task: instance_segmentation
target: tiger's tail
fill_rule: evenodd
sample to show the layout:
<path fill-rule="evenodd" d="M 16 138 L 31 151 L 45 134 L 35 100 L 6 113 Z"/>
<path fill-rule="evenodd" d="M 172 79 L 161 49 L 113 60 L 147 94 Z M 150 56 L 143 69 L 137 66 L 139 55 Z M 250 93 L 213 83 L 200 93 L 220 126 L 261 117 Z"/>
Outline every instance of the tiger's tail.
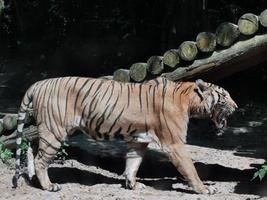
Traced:
<path fill-rule="evenodd" d="M 15 188 L 18 186 L 18 180 L 20 175 L 21 161 L 21 145 L 23 133 L 23 128 L 26 120 L 26 114 L 28 110 L 31 106 L 32 102 L 33 91 L 34 85 L 33 86 L 29 88 L 23 98 L 18 114 L 17 132 L 16 145 L 16 165 L 15 176 L 14 174 L 12 181 L 14 189 Z"/>

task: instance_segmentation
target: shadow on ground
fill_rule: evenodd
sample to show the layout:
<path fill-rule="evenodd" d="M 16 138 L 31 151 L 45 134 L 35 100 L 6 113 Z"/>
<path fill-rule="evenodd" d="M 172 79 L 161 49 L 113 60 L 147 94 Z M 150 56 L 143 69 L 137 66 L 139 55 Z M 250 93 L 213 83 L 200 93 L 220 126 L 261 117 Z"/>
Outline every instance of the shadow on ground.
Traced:
<path fill-rule="evenodd" d="M 251 180 L 255 171 L 254 169 L 242 170 L 224 167 L 216 164 L 212 165 L 211 164 L 195 163 L 199 175 L 203 181 L 220 182 L 237 182 L 234 192 L 238 194 L 244 194 L 267 195 L 267 181 L 265 181 Z M 171 163 L 165 159 L 156 159 L 148 152 L 141 166 L 137 176 L 140 178 L 140 182 L 159 190 L 174 190 L 172 185 L 176 183 L 185 183 L 181 175 L 179 174 Z M 59 168 L 55 167 L 51 167 L 49 170 L 50 177 L 53 182 L 61 183 L 78 183 L 84 185 L 91 185 L 104 183 L 109 184 L 120 184 L 124 185 L 124 180 L 118 179 L 119 178 L 108 177 L 103 174 L 98 174 L 76 168 L 66 167 Z M 123 158 L 103 157 L 92 155 L 78 148 L 71 148 L 69 152 L 70 159 L 74 159 L 83 164 L 90 166 L 96 166 L 104 170 L 121 175 L 124 170 L 125 162 Z M 176 189 L 176 191 L 189 193 L 193 193 L 191 190 L 181 189 Z"/>

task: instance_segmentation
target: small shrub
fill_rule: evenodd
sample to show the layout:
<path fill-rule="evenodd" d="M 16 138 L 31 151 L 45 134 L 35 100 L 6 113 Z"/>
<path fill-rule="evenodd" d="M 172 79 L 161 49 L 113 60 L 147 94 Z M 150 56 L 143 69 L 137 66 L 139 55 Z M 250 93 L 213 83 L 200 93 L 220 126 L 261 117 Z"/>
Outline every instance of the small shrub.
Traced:
<path fill-rule="evenodd" d="M 27 160 L 27 151 L 29 146 L 28 144 L 29 142 L 27 138 L 23 137 L 22 136 L 22 141 L 20 146 L 21 150 L 21 164 L 22 166 L 26 166 Z"/>
<path fill-rule="evenodd" d="M 61 147 L 57 153 L 55 160 L 56 158 L 56 160 L 65 161 L 67 159 L 68 155 L 67 151 L 66 150 L 69 146 L 70 145 L 66 142 L 63 142 L 61 146 Z"/>
<path fill-rule="evenodd" d="M 261 169 L 260 169 L 256 172 L 255 172 L 253 177 L 252 180 L 253 180 L 258 177 L 260 180 L 261 181 L 267 173 L 267 165 L 262 165 Z"/>
<path fill-rule="evenodd" d="M 4 145 L 1 141 L 0 143 L 0 158 L 3 163 L 10 164 L 9 162 L 12 157 L 13 153 L 11 152 L 12 151 L 4 147 Z"/>

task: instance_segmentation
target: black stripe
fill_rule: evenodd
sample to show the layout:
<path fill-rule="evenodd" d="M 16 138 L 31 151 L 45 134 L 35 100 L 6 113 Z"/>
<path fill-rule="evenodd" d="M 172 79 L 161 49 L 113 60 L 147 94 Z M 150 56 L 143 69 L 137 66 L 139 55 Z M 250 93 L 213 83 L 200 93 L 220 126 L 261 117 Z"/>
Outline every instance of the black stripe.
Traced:
<path fill-rule="evenodd" d="M 78 100 L 79 98 L 80 93 L 89 81 L 91 79 L 87 79 L 81 87 L 76 95 L 75 99 L 74 103 L 75 101 L 74 106 L 74 116 L 76 116 L 76 114 L 77 108 L 76 110 Z"/>
<path fill-rule="evenodd" d="M 120 118 L 124 111 L 124 107 L 119 114 L 115 119 L 108 132 L 110 133 L 117 122 Z"/>
<path fill-rule="evenodd" d="M 153 99 L 153 110 L 155 113 L 156 108 L 155 104 L 155 100 L 156 96 L 155 97 L 156 86 L 154 86 L 153 91 L 153 95 L 152 93 Z"/>
<path fill-rule="evenodd" d="M 41 137 L 40 136 L 39 141 L 44 143 L 49 147 L 57 151 L 61 148 L 59 148 L 54 146 L 45 139 L 46 138 Z"/>
<path fill-rule="evenodd" d="M 107 115 L 106 119 L 108 119 L 111 115 L 115 108 L 118 102 L 119 96 L 118 94 L 117 97 L 113 105 L 112 105 L 110 110 L 108 114 Z"/>
<path fill-rule="evenodd" d="M 58 91 L 56 96 L 57 100 L 57 107 L 60 123 L 62 127 L 63 123 L 63 122 L 60 109 L 60 101 L 59 101 L 61 97 L 60 96 L 60 92 L 62 83 L 62 79 L 60 78 L 59 82 Z M 64 88 L 63 88 L 61 89 L 66 89 Z"/>
<path fill-rule="evenodd" d="M 91 85 L 83 98 L 83 99 L 81 103 L 82 105 L 83 103 L 90 93 L 91 90 L 94 85 L 97 81 L 99 79 L 95 79 Z"/>
<path fill-rule="evenodd" d="M 129 84 L 127 84 L 127 93 L 128 91 L 127 95 L 128 99 L 127 97 L 127 109 L 129 107 L 130 103 L 130 91 Z"/>
<path fill-rule="evenodd" d="M 140 84 L 139 87 L 139 99 L 140 107 L 140 111 L 142 111 L 142 84 Z"/>
<path fill-rule="evenodd" d="M 108 90 L 109 90 L 110 86 L 110 84 L 109 84 L 102 96 L 101 100 L 99 101 L 102 101 L 106 95 Z"/>
<path fill-rule="evenodd" d="M 114 82 L 112 82 L 112 87 L 110 95 L 106 102 L 107 104 L 109 102 L 113 94 L 114 88 Z"/>

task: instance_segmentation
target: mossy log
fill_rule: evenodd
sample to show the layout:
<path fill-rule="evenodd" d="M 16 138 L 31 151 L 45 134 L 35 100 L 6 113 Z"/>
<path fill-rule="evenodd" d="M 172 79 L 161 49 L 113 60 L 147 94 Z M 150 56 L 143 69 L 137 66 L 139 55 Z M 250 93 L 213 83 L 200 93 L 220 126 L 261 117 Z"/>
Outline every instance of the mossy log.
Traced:
<path fill-rule="evenodd" d="M 260 24 L 264 27 L 267 27 L 267 9 L 266 9 L 262 12 L 261 13 L 259 17 Z"/>
<path fill-rule="evenodd" d="M 113 80 L 113 76 L 102 76 L 98 78 L 108 80 Z"/>
<path fill-rule="evenodd" d="M 189 61 L 193 61 L 196 57 L 198 53 L 198 50 L 195 42 L 191 41 L 186 41 L 182 43 L 179 47 L 179 55 L 182 60 Z"/>
<path fill-rule="evenodd" d="M 164 69 L 164 65 L 162 59 L 164 58 L 161 56 L 153 56 L 149 58 L 147 62 L 147 69 L 152 75 L 156 75 L 161 74 Z"/>
<path fill-rule="evenodd" d="M 216 38 L 217 44 L 221 45 L 223 47 L 228 47 L 232 45 L 236 40 L 239 36 L 240 34 L 240 30 L 239 32 L 238 26 L 232 23 L 231 23 L 226 22 L 219 25 L 216 30 Z"/>
<path fill-rule="evenodd" d="M 13 149 L 17 148 L 16 147 L 16 140 L 17 132 L 16 130 L 12 132 L 13 133 L 7 136 L 2 135 L 1 137 L 1 141 L 2 141 L 6 148 Z M 23 132 L 23 136 L 27 138 L 30 142 L 31 141 L 38 139 L 38 132 L 36 126 L 31 126 L 24 128 Z"/>
<path fill-rule="evenodd" d="M 4 131 L 4 126 L 2 121 L 0 121 L 0 134 L 1 136 Z"/>
<path fill-rule="evenodd" d="M 239 30 L 242 34 L 246 35 L 250 35 L 255 34 L 259 27 L 259 20 L 257 15 L 251 13 L 247 13 L 247 14 L 242 15 L 239 20 L 238 23 Z"/>
<path fill-rule="evenodd" d="M 137 63 L 133 64 L 130 68 L 130 72 L 129 73 L 132 80 L 136 82 L 140 82 L 144 80 L 147 76 L 147 63 Z"/>
<path fill-rule="evenodd" d="M 257 35 L 250 39 L 238 42 L 226 49 L 214 51 L 210 57 L 196 60 L 190 65 L 182 66 L 182 68 L 178 68 L 174 71 L 169 73 L 162 74 L 162 76 L 174 81 L 187 80 L 202 78 L 207 81 L 216 81 L 253 66 L 256 66 L 261 63 L 267 61 L 266 52 L 267 54 L 267 33 L 262 35 Z"/>
<path fill-rule="evenodd" d="M 129 70 L 123 69 L 120 69 L 116 70 L 113 74 L 113 80 L 119 81 L 122 82 L 130 82 L 130 79 Z"/>
<path fill-rule="evenodd" d="M 174 68 L 180 63 L 180 59 L 178 50 L 176 49 L 171 49 L 167 51 L 166 51 L 163 56 L 163 63 L 169 67 Z"/>
<path fill-rule="evenodd" d="M 215 34 L 208 32 L 202 32 L 198 34 L 196 40 L 196 44 L 198 48 L 201 52 L 213 52 L 215 50 L 216 46 L 216 38 Z"/>
<path fill-rule="evenodd" d="M 16 128 L 17 124 L 17 115 L 7 114 L 3 119 L 3 128 L 7 130 L 12 130 Z"/>

